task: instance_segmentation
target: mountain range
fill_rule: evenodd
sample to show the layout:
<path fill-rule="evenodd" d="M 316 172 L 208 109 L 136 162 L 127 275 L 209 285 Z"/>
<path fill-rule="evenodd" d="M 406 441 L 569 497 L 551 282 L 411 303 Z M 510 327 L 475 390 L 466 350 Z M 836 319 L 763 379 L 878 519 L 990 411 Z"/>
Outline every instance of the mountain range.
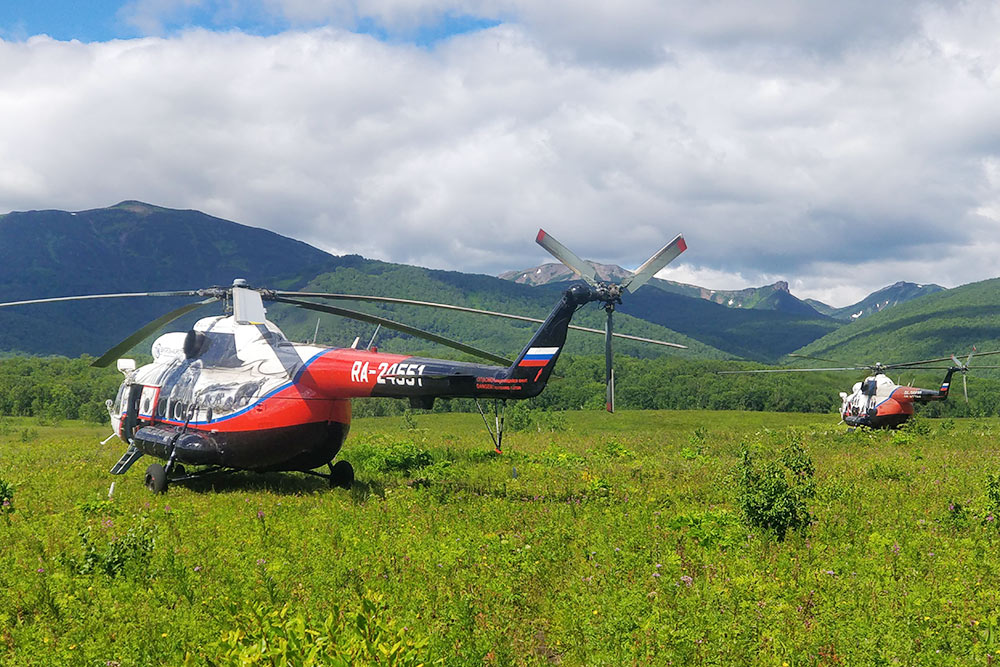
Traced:
<path fill-rule="evenodd" d="M 666 280 L 653 278 L 649 283 L 665 291 L 706 300 L 732 308 L 783 311 L 807 316 L 820 315 L 840 320 L 852 321 L 924 295 L 944 290 L 941 286 L 930 284 L 918 284 L 900 281 L 874 292 L 861 301 L 844 307 L 834 307 L 812 299 L 801 300 L 790 293 L 787 281 L 778 281 L 770 285 L 734 290 L 717 290 Z M 499 278 L 536 286 L 572 280 L 575 274 L 567 267 L 558 263 L 547 263 L 527 269 L 502 273 Z M 594 268 L 601 280 L 619 282 L 630 276 L 630 272 L 617 265 L 608 265 L 586 260 Z"/>
<path fill-rule="evenodd" d="M 334 256 L 290 238 L 190 210 L 170 209 L 128 200 L 112 207 L 75 212 L 49 210 L 16 212 L 0 216 L 0 301 L 10 301 L 65 295 L 179 290 L 230 284 L 234 278 L 245 278 L 253 285 L 284 289 L 393 296 L 544 317 L 573 276 L 559 265 L 545 265 L 497 277 L 436 270 L 371 260 L 356 255 Z M 969 297 L 968 286 L 947 291 L 935 285 L 896 283 L 849 307 L 838 309 L 793 297 L 786 282 L 746 290 L 724 291 L 655 279 L 629 297 L 616 314 L 616 331 L 685 344 L 689 349 L 669 353 L 692 358 L 738 358 L 772 363 L 797 350 L 865 357 L 887 334 L 896 327 L 914 334 L 914 349 L 929 349 L 936 310 L 967 299 L 985 298 L 988 287 Z M 174 298 L 126 298 L 75 303 L 0 308 L 0 354 L 97 355 L 149 321 L 185 302 Z M 528 338 L 534 325 L 407 306 L 348 306 L 427 329 L 502 354 L 514 354 Z M 367 342 L 374 328 L 359 322 L 275 306 L 268 313 L 291 338 L 346 346 L 357 336 Z M 381 331 L 377 343 L 385 349 L 456 357 L 455 352 L 396 332 Z M 597 353 L 603 349 L 603 337 L 574 333 L 567 345 L 569 353 Z M 615 344 L 618 351 L 638 357 L 662 355 L 663 347 L 624 342 Z M 583 309 L 573 322 L 602 329 L 604 313 L 594 305 Z M 595 265 L 601 278 L 618 281 L 629 274 L 618 266 Z M 169 327 L 175 331 L 212 312 L 208 306 Z M 977 307 L 971 317 L 988 319 L 989 307 Z M 993 330 L 986 324 L 969 339 Z M 896 313 L 913 313 L 901 321 Z"/>

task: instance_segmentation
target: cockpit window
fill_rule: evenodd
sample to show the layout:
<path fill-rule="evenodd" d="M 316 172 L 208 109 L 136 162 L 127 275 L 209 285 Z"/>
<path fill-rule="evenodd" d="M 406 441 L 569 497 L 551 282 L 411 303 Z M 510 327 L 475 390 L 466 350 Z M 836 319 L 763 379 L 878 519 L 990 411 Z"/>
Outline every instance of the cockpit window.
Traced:
<path fill-rule="evenodd" d="M 202 363 L 208 366 L 231 367 L 239 367 L 242 363 L 237 354 L 234 333 L 222 333 L 209 331 L 203 334 L 204 340 L 199 349 L 199 353 L 196 358 L 201 359 Z"/>

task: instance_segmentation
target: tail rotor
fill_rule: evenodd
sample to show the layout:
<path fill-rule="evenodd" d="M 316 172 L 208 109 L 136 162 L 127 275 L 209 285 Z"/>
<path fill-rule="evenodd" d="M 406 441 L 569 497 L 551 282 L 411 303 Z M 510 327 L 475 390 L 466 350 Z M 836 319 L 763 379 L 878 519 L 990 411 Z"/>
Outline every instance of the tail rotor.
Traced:
<path fill-rule="evenodd" d="M 605 356 L 606 408 L 608 412 L 614 412 L 614 384 L 612 339 L 614 335 L 613 324 L 613 315 L 616 305 L 622 304 L 622 296 L 625 291 L 633 293 L 646 283 L 659 271 L 685 251 L 687 247 L 682 235 L 678 234 L 672 241 L 660 249 L 637 269 L 631 276 L 619 283 L 608 282 L 599 280 L 596 269 L 589 263 L 582 259 L 553 237 L 540 228 L 535 241 L 586 282 L 593 289 L 595 300 L 600 302 L 606 312 L 605 333 Z"/>

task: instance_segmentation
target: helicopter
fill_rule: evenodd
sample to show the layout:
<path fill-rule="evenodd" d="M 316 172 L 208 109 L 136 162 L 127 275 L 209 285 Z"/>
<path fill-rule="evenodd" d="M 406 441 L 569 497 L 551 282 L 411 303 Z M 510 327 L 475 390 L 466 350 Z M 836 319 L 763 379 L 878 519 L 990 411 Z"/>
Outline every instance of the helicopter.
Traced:
<path fill-rule="evenodd" d="M 236 471 L 297 471 L 327 479 L 330 485 L 349 489 L 354 484 L 354 469 L 347 460 L 337 459 L 350 429 L 352 397 L 384 397 L 408 399 L 412 408 L 430 409 L 438 398 L 474 398 L 498 454 L 502 452 L 505 401 L 531 398 L 544 390 L 571 329 L 606 335 L 607 409 L 613 411 L 612 337 L 617 337 L 679 348 L 686 346 L 613 332 L 612 313 L 626 291 L 633 292 L 687 248 L 680 233 L 621 283 L 599 282 L 593 268 L 541 229 L 535 241 L 584 278 L 566 289 L 545 320 L 446 304 L 378 296 L 272 290 L 236 278 L 231 286 L 189 290 L 65 296 L 0 303 L 0 307 L 115 298 L 172 297 L 198 298 L 146 324 L 93 362 L 92 366 L 105 367 L 116 361 L 124 377 L 115 398 L 106 402 L 113 433 L 128 447 L 110 473 L 122 476 L 145 454 L 164 461 L 148 465 L 143 482 L 149 490 L 162 494 L 170 483 Z M 267 316 L 265 303 L 285 304 L 312 311 L 351 318 L 433 341 L 500 365 L 455 361 L 380 352 L 375 346 L 338 348 L 291 342 Z M 541 323 L 516 359 L 509 359 L 446 337 L 381 317 L 319 302 L 314 299 L 417 305 Z M 152 344 L 152 362 L 141 366 L 123 355 L 137 344 L 179 317 L 207 305 L 222 302 L 225 314 L 200 318 L 190 330 L 163 333 Z M 608 312 L 604 331 L 571 325 L 573 314 L 588 303 L 598 303 Z M 492 400 L 492 427 L 481 402 Z"/>
<path fill-rule="evenodd" d="M 764 369 L 737 371 L 719 371 L 723 374 L 778 373 L 795 372 L 830 372 L 867 370 L 872 374 L 853 385 L 850 393 L 839 392 L 842 403 L 840 411 L 842 422 L 852 428 L 893 429 L 898 428 L 914 415 L 914 404 L 947 400 L 954 373 L 961 373 L 963 380 L 963 392 L 968 402 L 967 375 L 972 358 L 977 353 L 974 347 L 964 363 L 953 354 L 947 357 L 908 362 L 824 368 L 800 368 Z M 887 374 L 890 370 L 913 369 L 918 370 L 941 369 L 946 371 L 939 390 L 926 389 L 894 383 Z M 834 363 L 840 362 L 791 353 L 789 356 Z M 982 356 L 1000 354 L 1000 350 L 978 354 Z M 977 366 L 977 368 L 998 368 L 998 366 Z M 933 365 L 951 361 L 949 366 Z"/>

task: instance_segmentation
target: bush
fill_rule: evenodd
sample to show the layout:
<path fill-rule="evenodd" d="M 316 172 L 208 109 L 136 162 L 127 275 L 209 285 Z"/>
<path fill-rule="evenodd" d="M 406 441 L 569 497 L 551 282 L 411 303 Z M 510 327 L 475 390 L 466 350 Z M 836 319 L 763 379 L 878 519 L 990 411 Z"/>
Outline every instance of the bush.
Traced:
<path fill-rule="evenodd" d="M 406 473 L 430 465 L 433 461 L 432 455 L 426 450 L 420 447 L 411 440 L 393 440 L 386 436 L 375 436 L 367 442 L 361 443 L 353 448 L 353 458 L 359 467 L 376 472 L 387 472 L 398 471 Z"/>
<path fill-rule="evenodd" d="M 739 477 L 737 502 L 746 525 L 774 533 L 779 541 L 783 541 L 789 530 L 804 532 L 812 519 L 806 502 L 815 496 L 814 467 L 811 459 L 796 441 L 783 449 L 778 460 L 756 465 L 749 449 L 743 449 Z"/>
<path fill-rule="evenodd" d="M 986 477 L 987 514 L 995 520 L 1000 516 L 1000 474 L 988 473 Z"/>
<path fill-rule="evenodd" d="M 122 575 L 139 576 L 147 571 L 155 544 L 155 537 L 153 529 L 141 521 L 130 527 L 122 534 L 114 533 L 114 521 L 109 518 L 104 521 L 100 530 L 96 531 L 89 522 L 79 533 L 82 550 L 82 555 L 63 556 L 64 562 L 77 574 L 87 574 L 102 573 L 110 577 Z"/>
<path fill-rule="evenodd" d="M 13 500 L 14 496 L 14 490 L 13 485 L 0 477 L 0 516 L 3 516 L 9 520 L 9 515 L 14 512 Z"/>

